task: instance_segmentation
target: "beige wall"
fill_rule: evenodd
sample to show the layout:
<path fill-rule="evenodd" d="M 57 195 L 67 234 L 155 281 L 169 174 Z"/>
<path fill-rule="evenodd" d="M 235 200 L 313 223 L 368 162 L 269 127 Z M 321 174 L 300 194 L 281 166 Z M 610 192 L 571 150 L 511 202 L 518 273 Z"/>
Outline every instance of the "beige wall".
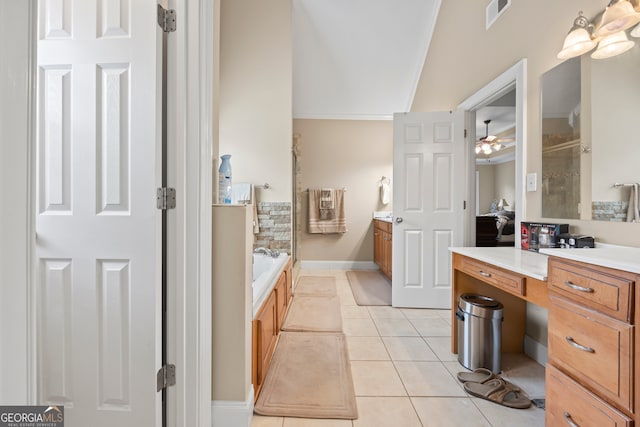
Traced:
<path fill-rule="evenodd" d="M 495 199 L 495 165 L 477 165 L 476 170 L 478 173 L 478 193 L 479 198 L 478 203 L 478 213 L 481 215 L 489 212 L 492 201 Z"/>
<path fill-rule="evenodd" d="M 258 190 L 258 201 L 291 201 L 292 82 L 291 0 L 221 0 L 220 81 L 220 111 L 219 154 L 230 154 L 234 182 L 269 183 L 271 188 L 267 190 Z M 219 164 L 219 157 L 214 164 L 216 171 Z M 217 181 L 217 173 L 213 176 Z"/>
<path fill-rule="evenodd" d="M 515 161 L 511 161 L 509 162 L 501 163 L 494 166 L 496 171 L 495 182 L 495 199 L 504 198 L 510 205 L 508 210 L 515 210 L 517 207 L 514 202 L 515 196 Z"/>
<path fill-rule="evenodd" d="M 302 189 L 325 187 L 346 188 L 345 203 L 348 232 L 341 235 L 316 235 L 306 233 L 307 205 L 307 193 L 303 193 L 303 231 L 300 246 L 300 256 L 303 261 L 315 260 L 334 261 L 373 261 L 373 235 L 371 222 L 373 210 L 391 210 L 391 203 L 385 207 L 380 203 L 378 181 L 384 176 L 391 178 L 393 169 L 393 121 L 310 120 L 293 120 L 294 132 L 301 135 Z"/>
<path fill-rule="evenodd" d="M 505 198 L 509 204 L 509 210 L 514 210 L 515 184 L 515 161 L 512 161 L 503 163 L 491 165 L 479 165 L 475 167 L 479 174 L 479 213 L 482 214 L 489 212 L 492 201 L 501 198 Z"/>
<path fill-rule="evenodd" d="M 594 17 L 607 5 L 600 0 L 547 0 L 514 2 L 489 30 L 485 30 L 484 13 L 488 1 L 464 0 L 460 2 L 442 2 L 431 45 L 427 56 L 411 111 L 432 111 L 453 109 L 503 72 L 523 58 L 527 59 L 526 147 L 524 169 L 526 173 L 536 172 L 541 177 L 540 92 L 541 74 L 561 62 L 555 57 L 565 37 L 580 9 L 588 17 Z M 599 241 L 634 246 L 640 245 L 640 227 L 636 224 L 573 220 L 565 222 L 572 224 L 575 232 L 595 235 Z M 523 211 L 523 220 L 542 220 L 540 191 L 526 193 L 526 207 Z"/>
<path fill-rule="evenodd" d="M 592 164 L 592 201 L 628 201 L 628 191 L 611 187 L 615 183 L 627 183 L 640 182 L 640 127 L 638 123 L 640 108 L 640 78 L 638 64 L 640 64 L 640 47 L 637 43 L 634 48 L 625 54 L 608 61 L 592 61 L 590 70 L 592 81 L 591 87 L 592 139 L 592 151 L 590 157 Z"/>

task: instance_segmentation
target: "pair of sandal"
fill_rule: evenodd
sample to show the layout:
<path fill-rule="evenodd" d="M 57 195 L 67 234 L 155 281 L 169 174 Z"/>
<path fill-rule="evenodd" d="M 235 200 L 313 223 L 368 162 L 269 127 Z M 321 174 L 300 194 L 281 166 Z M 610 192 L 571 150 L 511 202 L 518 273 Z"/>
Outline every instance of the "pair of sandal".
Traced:
<path fill-rule="evenodd" d="M 530 407 L 531 401 L 521 389 L 515 385 L 505 380 L 488 369 L 484 368 L 478 368 L 471 372 L 459 372 L 457 375 L 458 380 L 462 382 L 466 392 L 472 395 L 507 407 L 519 409 L 525 409 Z"/>

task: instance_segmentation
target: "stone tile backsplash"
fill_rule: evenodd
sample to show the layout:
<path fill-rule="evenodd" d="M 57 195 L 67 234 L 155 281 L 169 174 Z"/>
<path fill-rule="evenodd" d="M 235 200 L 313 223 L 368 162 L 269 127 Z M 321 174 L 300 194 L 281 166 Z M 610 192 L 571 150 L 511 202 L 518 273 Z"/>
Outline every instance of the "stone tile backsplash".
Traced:
<path fill-rule="evenodd" d="M 592 219 L 597 220 L 615 222 L 626 222 L 628 206 L 629 206 L 628 202 L 624 201 L 613 202 L 609 201 L 594 201 L 592 204 Z"/>
<path fill-rule="evenodd" d="M 258 202 L 258 218 L 260 231 L 255 237 L 254 249 L 258 247 L 266 247 L 270 249 L 276 249 L 281 252 L 291 253 L 291 202 Z"/>

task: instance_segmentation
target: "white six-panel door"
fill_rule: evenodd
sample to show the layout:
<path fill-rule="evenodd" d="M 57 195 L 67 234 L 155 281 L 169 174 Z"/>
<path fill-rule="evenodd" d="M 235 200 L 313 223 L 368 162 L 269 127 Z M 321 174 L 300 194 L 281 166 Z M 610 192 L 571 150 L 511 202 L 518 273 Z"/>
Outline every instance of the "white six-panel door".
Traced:
<path fill-rule="evenodd" d="M 36 247 L 35 276 L 38 398 L 39 404 L 61 404 L 65 406 L 66 427 L 157 426 L 160 422 L 160 394 L 155 391 L 156 372 L 160 364 L 161 339 L 159 255 L 160 245 L 159 211 L 155 208 L 155 190 L 158 180 L 158 71 L 156 55 L 160 31 L 156 23 L 156 2 L 152 0 L 40 0 L 38 4 L 38 101 L 36 171 Z"/>
<path fill-rule="evenodd" d="M 393 228 L 392 305 L 398 307 L 451 308 L 451 279 L 450 246 L 462 246 L 463 237 L 464 170 L 464 112 L 430 112 L 426 113 L 399 113 L 394 115 L 394 201 L 393 208 L 394 224 Z"/>

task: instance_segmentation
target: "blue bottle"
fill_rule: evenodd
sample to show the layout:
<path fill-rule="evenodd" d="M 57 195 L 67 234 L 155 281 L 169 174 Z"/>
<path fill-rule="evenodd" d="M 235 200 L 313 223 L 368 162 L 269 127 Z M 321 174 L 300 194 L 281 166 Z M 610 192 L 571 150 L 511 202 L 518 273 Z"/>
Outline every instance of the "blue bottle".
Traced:
<path fill-rule="evenodd" d="M 227 154 L 221 156 L 221 163 L 218 171 L 219 173 L 219 192 L 218 203 L 223 204 L 231 204 L 231 196 L 232 174 L 230 160 L 231 155 Z"/>

